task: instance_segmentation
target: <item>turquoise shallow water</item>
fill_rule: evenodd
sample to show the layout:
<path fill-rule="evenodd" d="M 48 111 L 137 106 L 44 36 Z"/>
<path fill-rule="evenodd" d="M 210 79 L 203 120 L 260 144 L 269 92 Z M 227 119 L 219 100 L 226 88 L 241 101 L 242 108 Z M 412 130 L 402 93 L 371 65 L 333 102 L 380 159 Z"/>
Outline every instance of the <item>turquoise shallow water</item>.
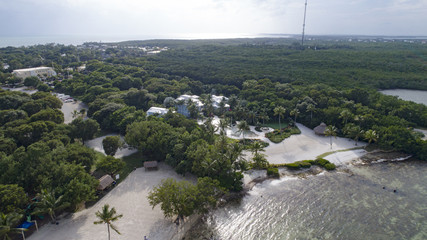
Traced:
<path fill-rule="evenodd" d="M 333 172 L 301 179 L 297 178 L 285 178 L 280 180 L 268 181 L 257 185 L 241 201 L 213 211 L 210 216 L 204 222 L 199 224 L 188 234 L 186 239 L 360 239 L 427 239 L 427 162 L 408 161 L 407 162 L 381 163 L 368 166 L 358 166 L 350 168 L 351 173 L 341 173 Z"/>

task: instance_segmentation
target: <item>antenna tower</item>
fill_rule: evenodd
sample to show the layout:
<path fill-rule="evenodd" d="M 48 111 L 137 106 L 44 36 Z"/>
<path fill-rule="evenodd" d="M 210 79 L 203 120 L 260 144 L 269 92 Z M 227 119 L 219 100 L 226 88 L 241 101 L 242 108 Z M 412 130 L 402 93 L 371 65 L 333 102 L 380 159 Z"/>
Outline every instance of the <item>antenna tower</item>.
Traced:
<path fill-rule="evenodd" d="M 304 15 L 303 25 L 302 38 L 302 42 L 301 44 L 303 48 L 304 42 L 305 28 L 306 14 L 307 4 L 307 0 L 305 0 L 305 4 Z"/>

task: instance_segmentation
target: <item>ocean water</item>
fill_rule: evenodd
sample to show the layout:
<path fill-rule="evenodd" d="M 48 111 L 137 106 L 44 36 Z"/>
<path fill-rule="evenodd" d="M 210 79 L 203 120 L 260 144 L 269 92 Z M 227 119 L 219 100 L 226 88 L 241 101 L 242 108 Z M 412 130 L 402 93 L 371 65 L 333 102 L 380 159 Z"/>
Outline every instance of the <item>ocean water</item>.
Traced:
<path fill-rule="evenodd" d="M 283 178 L 279 180 L 267 181 L 257 185 L 238 203 L 234 203 L 213 211 L 209 217 L 199 224 L 188 233 L 185 239 L 272 239 L 344 239 L 349 240 L 370 239 L 374 240 L 413 239 L 427 239 L 427 171 L 427 163 L 415 161 L 404 162 L 382 163 L 365 166 L 359 166 L 351 167 L 349 172 L 343 173 L 332 172 L 305 178 Z"/>
<path fill-rule="evenodd" d="M 385 90 L 379 91 L 382 93 L 388 95 L 396 96 L 404 100 L 411 101 L 427 105 L 427 91 L 418 90 L 400 89 L 393 89 L 389 90 Z"/>
<path fill-rule="evenodd" d="M 15 47 L 28 46 L 42 44 L 54 43 L 66 45 L 80 45 L 86 42 L 118 42 L 132 40 L 168 39 L 221 39 L 244 38 L 259 38 L 263 37 L 276 38 L 289 38 L 291 35 L 281 34 L 256 34 L 234 33 L 199 33 L 195 34 L 185 34 L 155 35 L 79 35 L 62 35 L 40 36 L 31 36 L 9 37 L 0 36 L 0 47 L 6 47 L 10 46 Z"/>

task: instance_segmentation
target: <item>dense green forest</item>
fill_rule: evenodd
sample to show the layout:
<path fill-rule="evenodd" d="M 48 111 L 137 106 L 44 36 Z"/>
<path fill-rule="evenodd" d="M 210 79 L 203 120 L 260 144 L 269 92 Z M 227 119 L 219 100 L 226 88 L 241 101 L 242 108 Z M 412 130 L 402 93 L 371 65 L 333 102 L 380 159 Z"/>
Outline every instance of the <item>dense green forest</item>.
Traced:
<path fill-rule="evenodd" d="M 409 153 L 420 159 L 427 160 L 427 143 L 411 130 L 415 127 L 427 128 L 427 109 L 425 105 L 405 101 L 376 92 L 380 88 L 392 88 L 427 89 L 427 48 L 425 44 L 398 42 L 359 42 L 309 41 L 305 49 L 291 39 L 242 39 L 235 40 L 176 41 L 172 40 L 138 41 L 109 44 L 90 43 L 77 47 L 51 44 L 17 48 L 10 47 L 0 49 L 0 83 L 10 86 L 24 84 L 41 90 L 32 95 L 4 90 L 0 92 L 0 191 L 6 192 L 13 188 L 19 189 L 11 199 L 0 199 L 3 212 L 23 211 L 29 198 L 47 188 L 73 206 L 94 199 L 97 182 L 90 174 L 99 161 L 108 162 L 97 157 L 93 150 L 83 147 L 82 142 L 92 138 L 99 129 L 124 134 L 126 141 L 151 159 L 164 160 L 182 174 L 189 173 L 218 182 L 221 187 L 233 191 L 241 190 L 242 171 L 250 167 L 259 167 L 264 164 L 262 157 L 256 162 L 248 162 L 242 158 L 243 145 L 215 133 L 216 128 L 208 120 L 202 125 L 179 114 L 170 112 L 162 118 L 146 117 L 145 111 L 152 106 L 174 107 L 173 100 L 182 94 L 199 94 L 206 105 L 203 116 L 219 115 L 234 122 L 243 120 L 253 125 L 261 125 L 266 122 L 276 122 L 280 116 L 283 122 L 299 122 L 312 128 L 322 122 L 337 128 L 337 135 L 363 140 L 366 133 L 376 131 L 376 147 Z M 78 117 L 70 124 L 63 124 L 62 102 L 50 94 L 50 91 L 65 93 L 77 98 L 88 104 L 87 120 Z M 35 79 L 22 82 L 11 74 L 14 69 L 52 65 L 59 75 L 46 80 L 51 86 Z M 209 107 L 210 94 L 221 94 L 228 97 L 231 111 L 215 110 Z M 138 47 L 169 47 L 156 55 L 148 55 Z M 75 68 L 84 64 L 87 68 L 80 72 Z M 277 107 L 282 107 L 284 111 L 278 115 Z M 4 70 L 3 63 L 7 63 L 10 67 Z"/>

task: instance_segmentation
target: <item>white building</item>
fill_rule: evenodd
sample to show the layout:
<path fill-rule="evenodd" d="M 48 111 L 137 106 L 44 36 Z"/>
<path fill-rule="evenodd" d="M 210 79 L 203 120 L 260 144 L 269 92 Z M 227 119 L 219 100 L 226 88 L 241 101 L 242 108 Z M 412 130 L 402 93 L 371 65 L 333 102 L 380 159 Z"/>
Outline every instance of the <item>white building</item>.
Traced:
<path fill-rule="evenodd" d="M 147 116 L 156 115 L 156 114 L 160 116 L 162 116 L 166 114 L 167 114 L 168 110 L 169 109 L 157 107 L 151 107 L 147 112 Z"/>
<path fill-rule="evenodd" d="M 188 103 L 190 100 L 194 103 L 198 110 L 199 111 L 203 110 L 204 105 L 200 100 L 199 96 L 195 95 L 182 95 L 175 100 L 178 113 L 180 113 L 188 117 L 191 116 L 187 107 Z M 212 95 L 211 97 L 212 105 L 215 109 L 219 109 L 220 107 L 220 103 L 223 101 L 228 101 L 228 97 Z M 230 105 L 226 104 L 224 106 L 225 109 L 229 109 Z M 183 104 L 180 103 L 183 101 Z"/>
<path fill-rule="evenodd" d="M 212 104 L 215 109 L 219 109 L 220 107 L 220 103 L 223 101 L 228 101 L 228 98 L 223 96 L 220 96 L 212 95 L 211 101 L 212 99 Z M 225 104 L 224 107 L 226 109 L 230 108 L 230 105 L 229 104 Z"/>
<path fill-rule="evenodd" d="M 189 117 L 190 115 L 190 113 L 187 107 L 189 101 L 193 102 L 199 111 L 201 111 L 203 107 L 204 104 L 200 101 L 199 96 L 195 95 L 182 95 L 176 99 L 175 102 L 177 103 L 176 108 L 177 106 L 177 112 L 184 115 L 184 116 Z M 183 102 L 183 104 L 180 103 Z"/>
<path fill-rule="evenodd" d="M 13 71 L 12 74 L 19 78 L 25 79 L 25 78 L 34 76 L 39 77 L 48 77 L 55 76 L 57 75 L 55 71 L 50 67 L 35 67 L 37 68 L 18 69 Z"/>

